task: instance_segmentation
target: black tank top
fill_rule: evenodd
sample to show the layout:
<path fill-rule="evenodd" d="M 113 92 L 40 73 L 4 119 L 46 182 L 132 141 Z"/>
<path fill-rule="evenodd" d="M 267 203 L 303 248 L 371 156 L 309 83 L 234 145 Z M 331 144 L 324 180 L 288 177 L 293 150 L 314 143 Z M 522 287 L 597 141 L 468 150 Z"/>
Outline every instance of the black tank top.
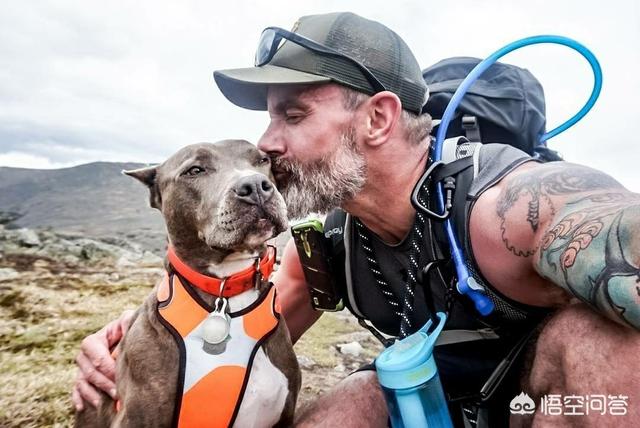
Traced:
<path fill-rule="evenodd" d="M 494 369 L 518 340 L 548 313 L 547 309 L 533 307 L 515 302 L 502 295 L 483 279 L 476 266 L 467 233 L 469 216 L 474 203 L 481 194 L 518 166 L 533 159 L 525 153 L 508 145 L 496 144 L 484 144 L 471 170 L 467 171 L 467 183 L 458 176 L 454 207 L 458 207 L 452 219 L 465 252 L 470 273 L 483 285 L 496 305 L 495 315 L 487 319 L 479 316 L 466 297 L 458 297 L 453 300 L 445 330 L 461 329 L 472 330 L 492 328 L 499 334 L 500 339 L 475 341 L 436 347 L 434 353 L 445 390 L 455 396 L 476 393 Z M 352 313 L 371 322 L 375 328 L 387 334 L 397 336 L 399 329 L 399 319 L 378 287 L 368 264 L 359 234 L 352 217 L 348 226 L 344 224 L 345 212 L 335 211 L 326 218 L 325 229 L 348 233 L 352 289 L 348 291 L 345 276 L 344 254 L 339 254 L 340 248 L 333 233 L 334 251 L 332 263 L 337 285 L 343 300 Z M 386 280 L 399 302 L 402 302 L 408 266 L 410 238 L 406 238 L 396 245 L 387 244 L 369 230 L 368 235 L 378 262 Z M 436 311 L 444 311 L 446 304 L 446 290 L 453 278 L 453 269 L 434 269 L 429 278 L 417 286 L 416 290 L 413 329 L 417 330 L 427 321 L 429 313 L 424 292 L 431 292 Z M 425 225 L 425 240 L 419 263 L 421 267 L 438 256 L 448 255 L 448 245 L 445 240 L 442 225 L 430 220 Z M 508 412 L 508 401 L 504 411 Z"/>

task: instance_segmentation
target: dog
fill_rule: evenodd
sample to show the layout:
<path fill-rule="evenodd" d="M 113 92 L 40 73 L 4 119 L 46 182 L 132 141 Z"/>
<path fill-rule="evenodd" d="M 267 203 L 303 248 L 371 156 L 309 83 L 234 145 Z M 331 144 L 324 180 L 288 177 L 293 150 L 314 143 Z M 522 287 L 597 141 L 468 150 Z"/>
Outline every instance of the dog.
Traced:
<path fill-rule="evenodd" d="M 203 143 L 186 146 L 160 165 L 122 172 L 144 183 L 150 191 L 150 205 L 162 212 L 167 228 L 169 244 L 164 277 L 136 313 L 128 332 L 115 350 L 117 403 L 104 394 L 98 409 L 86 404 L 83 411 L 76 413 L 76 426 L 187 427 L 264 427 L 292 425 L 295 406 L 301 383 L 301 374 L 284 320 L 280 319 L 274 288 L 267 280 L 275 259 L 274 249 L 266 246 L 267 240 L 285 230 L 287 226 L 286 206 L 282 197 L 275 187 L 268 156 L 245 140 L 225 140 L 213 144 Z"/>

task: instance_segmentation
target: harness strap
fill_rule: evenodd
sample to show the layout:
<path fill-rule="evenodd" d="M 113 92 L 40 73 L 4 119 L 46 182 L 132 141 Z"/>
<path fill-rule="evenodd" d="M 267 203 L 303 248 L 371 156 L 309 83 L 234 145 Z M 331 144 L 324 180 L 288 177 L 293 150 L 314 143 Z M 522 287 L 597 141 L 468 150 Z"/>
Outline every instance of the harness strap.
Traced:
<path fill-rule="evenodd" d="M 171 275 L 167 281 L 169 299 L 158 302 L 157 311 L 158 319 L 174 338 L 179 349 L 180 363 L 177 383 L 173 426 L 179 428 L 202 427 L 223 428 L 232 426 L 237 416 L 251 372 L 255 355 L 262 344 L 276 329 L 281 318 L 276 310 L 276 288 L 272 285 L 263 291 L 256 301 L 245 308 L 228 314 L 231 323 L 228 337 L 216 352 L 210 352 L 205 345 L 204 334 L 204 326 L 210 314 L 209 310 L 177 275 Z"/>

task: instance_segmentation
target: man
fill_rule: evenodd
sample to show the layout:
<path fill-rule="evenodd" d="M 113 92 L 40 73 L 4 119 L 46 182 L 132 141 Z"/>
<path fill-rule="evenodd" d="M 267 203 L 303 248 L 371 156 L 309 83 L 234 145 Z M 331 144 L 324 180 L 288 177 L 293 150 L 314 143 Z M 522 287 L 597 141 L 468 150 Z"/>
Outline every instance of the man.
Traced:
<path fill-rule="evenodd" d="M 382 25 L 346 12 L 300 18 L 292 32 L 269 28 L 262 34 L 254 68 L 215 72 L 216 83 L 231 102 L 247 109 L 268 110 L 271 121 L 257 146 L 272 156 L 274 174 L 293 218 L 339 207 L 350 215 L 354 252 L 350 256 L 354 296 L 342 296 L 352 311 L 358 306 L 362 315 L 384 332 L 398 334 L 400 323 L 399 303 L 410 267 L 408 260 L 416 212 L 410 202 L 411 192 L 428 165 L 430 117 L 420 112 L 428 96 L 417 62 L 400 37 Z M 496 145 L 480 152 L 480 170 L 469 191 L 472 198 L 466 241 L 472 268 L 501 305 L 500 313 L 517 313 L 499 320 L 497 327 L 508 329 L 522 320 L 537 322 L 552 309 L 560 309 L 546 323 L 539 336 L 528 372 L 523 374 L 523 390 L 536 399 L 546 394 L 626 396 L 625 416 L 605 415 L 576 416 L 536 413 L 534 422 L 540 426 L 577 424 L 583 426 L 635 425 L 640 422 L 637 355 L 640 350 L 640 238 L 640 195 L 633 194 L 605 174 L 585 167 L 561 162 L 540 164 L 512 147 Z M 387 414 L 383 396 L 372 369 L 355 372 L 299 414 L 297 426 L 387 426 Z M 130 314 L 126 314 L 84 340 L 77 361 L 80 369 L 74 392 L 75 404 L 81 394 L 90 401 L 98 399 L 93 386 L 113 393 L 113 363 L 107 350 L 123 336 Z M 481 346 L 437 349 L 438 364 L 449 398 L 453 390 L 481 384 L 504 356 L 504 345 L 481 342 Z M 292 243 L 287 244 L 275 282 L 281 299 L 283 312 L 294 342 L 321 316 L 311 307 L 300 261 Z M 455 296 L 450 323 L 455 328 L 484 325 L 484 320 Z M 410 328 L 413 332 L 430 316 L 426 303 L 430 292 L 417 288 Z M 509 401 L 500 401 L 502 415 L 472 411 L 465 420 L 505 427 Z M 445 306 L 446 294 L 437 285 L 429 285 L 437 309 Z M 432 231 L 441 225 L 426 222 L 424 242 L 436 243 Z M 523 329 L 497 340 L 519 339 L 529 330 Z M 452 404 L 452 415 L 459 425 L 464 421 Z M 533 422 L 522 418 L 512 420 L 513 425 Z M 447 270 L 436 271 L 446 284 Z M 372 275 L 370 267 L 380 268 L 379 276 Z M 580 304 L 569 304 L 571 299 L 587 302 Z M 335 281 L 344 284 L 345 275 Z"/>

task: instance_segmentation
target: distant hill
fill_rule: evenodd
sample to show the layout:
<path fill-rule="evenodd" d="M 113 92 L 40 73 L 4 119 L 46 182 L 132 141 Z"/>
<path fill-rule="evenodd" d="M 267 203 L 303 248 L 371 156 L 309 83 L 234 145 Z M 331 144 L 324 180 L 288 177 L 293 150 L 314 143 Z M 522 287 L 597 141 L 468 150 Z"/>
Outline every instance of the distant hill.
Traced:
<path fill-rule="evenodd" d="M 166 239 L 164 226 L 161 215 L 157 210 L 150 208 L 148 201 L 148 193 L 143 185 L 131 178 L 121 174 L 122 169 L 134 169 L 145 165 L 137 163 L 94 162 L 69 168 L 46 170 L 4 167 L 0 167 L 0 222 L 9 227 L 50 228 L 56 231 L 95 237 L 117 237 L 140 243 L 146 248 L 158 253 L 163 252 Z"/>
<path fill-rule="evenodd" d="M 122 170 L 139 168 L 145 164 L 135 163 L 95 162 L 68 168 L 48 170 L 5 167 L 0 167 L 0 223 L 9 228 L 20 228 L 49 229 L 67 234 L 103 238 L 123 238 L 157 254 L 163 254 L 166 246 L 166 232 L 160 211 L 150 208 L 148 191 L 143 185 L 132 178 L 121 174 Z M 277 241 L 280 251 L 288 237 L 284 233 Z"/>

